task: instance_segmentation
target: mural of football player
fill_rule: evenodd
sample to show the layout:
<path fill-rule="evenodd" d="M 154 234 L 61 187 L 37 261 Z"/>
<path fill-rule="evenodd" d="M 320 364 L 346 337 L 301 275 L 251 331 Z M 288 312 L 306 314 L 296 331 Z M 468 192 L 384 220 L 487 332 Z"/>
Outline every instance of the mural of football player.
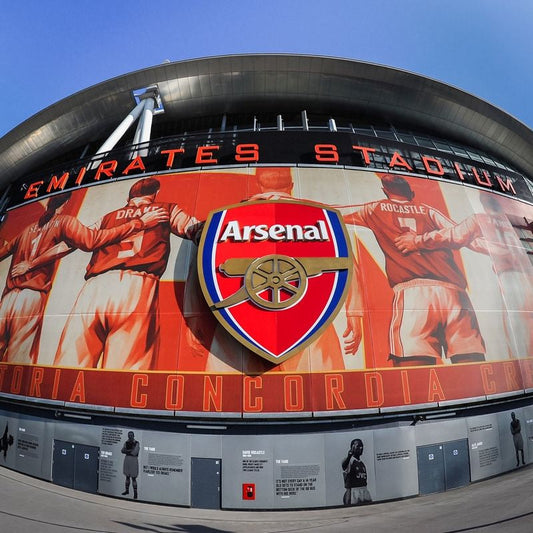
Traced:
<path fill-rule="evenodd" d="M 367 227 L 372 231 L 385 257 L 385 270 L 394 294 L 391 324 L 389 333 L 390 353 L 389 358 L 395 366 L 406 366 L 435 364 L 445 356 L 453 363 L 485 361 L 485 345 L 471 301 L 466 292 L 466 278 L 456 263 L 451 248 L 442 248 L 422 254 L 404 255 L 395 245 L 396 238 L 406 231 L 415 230 L 418 234 L 452 226 L 453 222 L 437 210 L 414 199 L 414 192 L 406 179 L 398 175 L 386 174 L 381 176 L 382 188 L 386 198 L 364 204 L 344 216 L 345 223 Z"/>
<path fill-rule="evenodd" d="M 51 197 L 47 202 L 45 210 L 36 223 L 30 224 L 15 238 L 0 248 L 0 260 L 12 255 L 10 267 L 0 306 L 0 360 L 28 364 L 37 362 L 44 309 L 52 284 L 52 280 L 56 265 L 55 260 L 61 257 L 65 252 L 77 248 L 90 251 L 128 237 L 149 224 L 158 222 L 165 214 L 161 212 L 156 212 L 134 221 L 125 221 L 113 228 L 104 230 L 86 227 L 74 217 L 61 213 L 70 197 L 69 193 Z"/>
<path fill-rule="evenodd" d="M 277 371 L 333 370 L 344 369 L 343 349 L 333 323 L 329 325 L 319 338 L 311 343 L 308 348 L 309 358 L 306 349 L 275 367 Z M 290 167 L 258 167 L 255 175 L 260 191 L 249 197 L 247 201 L 300 201 L 292 195 L 294 185 Z M 207 371 L 217 372 L 241 370 L 241 358 L 244 348 L 220 326 L 217 326 L 211 345 L 206 367 Z M 354 265 L 354 273 L 351 286 L 345 303 L 347 324 L 343 334 L 344 340 L 344 352 L 348 355 L 355 355 L 362 339 L 362 311 L 361 292 L 359 291 L 356 265 Z M 257 356 L 250 354 L 242 364 L 244 372 L 261 372 L 272 368 L 272 364 L 261 359 Z"/>
<path fill-rule="evenodd" d="M 522 358 L 531 356 L 533 345 L 533 269 L 514 228 L 505 214 L 498 198 L 495 194 L 480 192 L 480 200 L 485 212 L 473 214 L 458 224 L 447 228 L 418 235 L 414 232 L 410 231 L 398 236 L 395 241 L 401 253 L 410 254 L 425 250 L 435 250 L 443 248 L 459 248 L 470 245 L 474 241 L 483 246 L 478 251 L 488 254 L 492 260 L 493 269 L 497 276 L 500 289 L 507 310 L 503 310 L 502 317 L 510 357 Z"/>
<path fill-rule="evenodd" d="M 113 228 L 127 220 L 134 220 L 151 211 L 162 209 L 167 213 L 166 221 L 145 229 L 120 242 L 98 248 L 92 255 L 85 274 L 85 281 L 62 332 L 54 364 L 62 366 L 141 370 L 150 370 L 155 363 L 159 347 L 159 280 L 166 268 L 170 250 L 170 233 L 197 242 L 202 227 L 198 220 L 173 203 L 162 203 L 155 201 L 160 188 L 159 180 L 148 176 L 135 182 L 130 189 L 127 203 L 124 207 L 111 212 L 102 217 L 101 228 Z"/>

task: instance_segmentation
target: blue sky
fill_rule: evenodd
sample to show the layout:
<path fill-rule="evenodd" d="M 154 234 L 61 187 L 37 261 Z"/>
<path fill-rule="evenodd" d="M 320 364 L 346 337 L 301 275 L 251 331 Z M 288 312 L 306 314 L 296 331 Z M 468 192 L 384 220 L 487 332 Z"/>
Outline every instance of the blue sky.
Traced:
<path fill-rule="evenodd" d="M 0 92 L 3 104 L 0 116 L 0 137 L 37 112 L 59 100 L 87 87 L 125 73 L 159 64 L 168 59 L 173 61 L 215 55 L 268 52 L 304 53 L 350 58 L 388 65 L 411 71 L 443 81 L 485 99 L 533 128 L 533 0 L 258 0 L 65 0 L 0 0 Z"/>

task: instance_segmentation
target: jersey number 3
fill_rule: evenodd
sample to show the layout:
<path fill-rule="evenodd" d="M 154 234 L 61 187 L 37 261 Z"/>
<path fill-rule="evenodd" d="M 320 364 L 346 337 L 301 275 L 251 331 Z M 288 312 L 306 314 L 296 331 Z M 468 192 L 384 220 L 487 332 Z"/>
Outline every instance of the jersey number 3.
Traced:
<path fill-rule="evenodd" d="M 139 253 L 142 248 L 142 244 L 144 235 L 144 231 L 141 231 L 123 240 L 120 244 L 121 249 L 116 256 L 121 259 L 133 257 Z"/>

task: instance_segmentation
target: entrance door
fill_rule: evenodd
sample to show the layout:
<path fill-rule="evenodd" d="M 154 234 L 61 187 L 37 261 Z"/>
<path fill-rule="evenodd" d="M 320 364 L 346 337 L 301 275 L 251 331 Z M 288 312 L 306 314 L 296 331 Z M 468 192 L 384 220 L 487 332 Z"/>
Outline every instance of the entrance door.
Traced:
<path fill-rule="evenodd" d="M 74 488 L 74 462 L 75 448 L 73 443 L 71 443 L 59 440 L 54 440 L 53 462 L 52 469 L 52 479 L 53 483 L 70 488 Z"/>
<path fill-rule="evenodd" d="M 88 492 L 97 492 L 98 484 L 99 447 L 73 443 L 59 440 L 54 440 L 53 462 L 52 469 L 52 480 L 55 484 Z"/>
<path fill-rule="evenodd" d="M 461 440 L 444 443 L 444 456 L 445 470 L 446 490 L 463 486 L 469 484 L 470 480 L 470 472 L 469 457 L 468 442 L 466 438 Z"/>
<path fill-rule="evenodd" d="M 221 479 L 221 460 L 212 458 L 197 458 L 191 457 L 191 507 L 209 509 L 220 509 L 221 487 L 220 481 Z"/>
<path fill-rule="evenodd" d="M 445 490 L 445 477 L 443 444 L 425 445 L 417 448 L 417 458 L 418 468 L 419 490 L 419 494 L 428 494 L 437 492 L 441 492 Z"/>
<path fill-rule="evenodd" d="M 74 489 L 96 493 L 98 488 L 99 449 L 98 447 L 79 444 L 75 444 L 74 465 Z"/>

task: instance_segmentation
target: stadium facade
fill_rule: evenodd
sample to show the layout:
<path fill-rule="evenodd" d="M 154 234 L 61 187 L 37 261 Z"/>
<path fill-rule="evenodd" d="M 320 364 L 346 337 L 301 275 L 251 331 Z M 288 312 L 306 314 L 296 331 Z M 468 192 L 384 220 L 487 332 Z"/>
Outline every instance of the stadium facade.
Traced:
<path fill-rule="evenodd" d="M 0 425 L 2 466 L 83 491 L 183 506 L 234 509 L 290 509 L 363 504 L 447 490 L 511 470 L 533 460 L 533 273 L 533 131 L 505 112 L 459 89 L 409 72 L 351 60 L 297 55 L 240 55 L 167 63 L 106 81 L 63 100 L 33 116 L 0 139 L 1 235 L 0 275 L 4 289 L 0 306 Z"/>

